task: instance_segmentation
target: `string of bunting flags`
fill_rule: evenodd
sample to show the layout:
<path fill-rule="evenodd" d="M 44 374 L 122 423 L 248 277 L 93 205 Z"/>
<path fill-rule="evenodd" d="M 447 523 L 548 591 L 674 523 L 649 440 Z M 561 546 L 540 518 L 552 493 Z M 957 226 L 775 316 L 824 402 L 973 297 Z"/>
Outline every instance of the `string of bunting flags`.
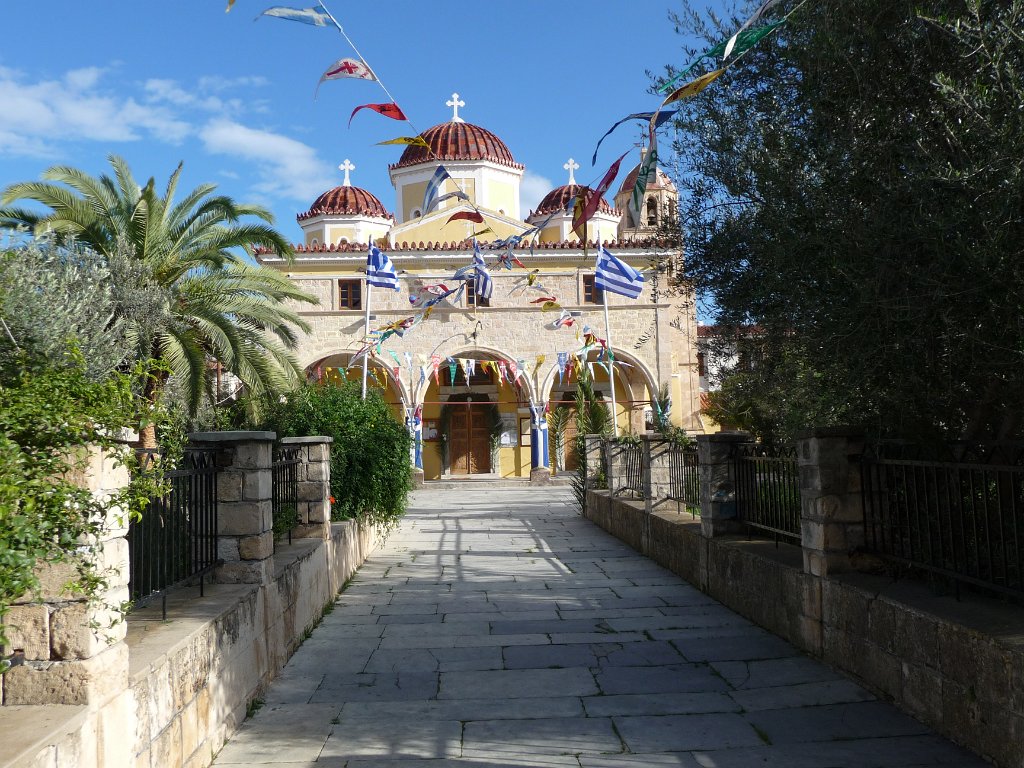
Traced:
<path fill-rule="evenodd" d="M 721 76 L 760 41 L 780 28 L 808 0 L 802 0 L 781 19 L 754 27 L 784 0 L 764 0 L 732 36 L 703 52 L 656 90 L 665 97 L 655 112 L 635 112 L 618 121 L 599 139 L 592 158 L 592 165 L 596 165 L 598 150 L 605 139 L 621 124 L 630 120 L 648 120 L 650 127 L 649 150 L 650 160 L 638 174 L 629 208 L 636 214 L 646 188 L 653 176 L 656 162 L 656 133 L 676 112 L 663 110 L 668 104 L 699 94 Z M 316 27 L 335 27 L 355 53 L 356 58 L 343 57 L 331 64 L 321 76 L 316 89 L 326 80 L 359 79 L 377 82 L 389 97 L 390 102 L 359 105 L 351 113 L 349 121 L 362 109 L 370 109 L 383 116 L 409 123 L 416 135 L 385 140 L 377 143 L 422 147 L 432 152 L 430 147 L 334 17 L 322 0 L 311 7 L 272 6 L 261 12 L 256 18 L 269 17 L 293 21 Z M 593 190 L 585 186 L 580 195 L 570 203 L 573 214 L 572 230 L 583 240 L 585 233 L 584 226 L 596 211 L 602 195 L 610 186 L 619 171 L 621 156 L 608 170 Z M 426 213 L 443 199 L 451 199 L 449 195 L 439 196 L 439 191 L 444 181 L 451 180 L 458 188 L 458 198 L 473 208 L 450 216 L 445 225 L 461 219 L 483 224 L 486 217 L 443 166 L 439 165 L 427 188 L 422 209 Z M 721 56 L 721 65 L 678 87 L 677 83 L 696 69 L 706 60 L 717 60 Z M 228 0 L 225 12 L 230 11 L 237 0 Z M 536 229 L 530 244 L 531 252 L 540 228 Z M 451 104 L 457 109 L 462 105 L 456 96 Z"/>
<path fill-rule="evenodd" d="M 600 365 L 606 369 L 612 382 L 612 403 L 615 399 L 613 365 L 626 365 L 615 360 L 610 343 L 561 306 L 558 297 L 544 286 L 536 269 L 529 271 L 514 251 L 527 244 L 532 256 L 541 232 L 557 213 L 572 213 L 571 228 L 586 249 L 587 225 L 598 209 L 603 195 L 610 189 L 629 150 L 620 155 L 592 187 L 586 184 L 562 211 L 553 211 L 541 224 L 482 246 L 477 237 L 494 231 L 487 224 L 487 216 L 446 169 L 424 137 L 322 1 L 310 7 L 271 6 L 255 18 L 278 18 L 316 27 L 335 27 L 355 54 L 338 58 L 323 71 L 314 90 L 315 99 L 323 82 L 361 80 L 377 83 L 387 97 L 387 101 L 355 105 L 348 119 L 349 128 L 356 114 L 364 110 L 408 124 L 413 134 L 382 140 L 377 144 L 424 148 L 438 165 L 426 186 L 421 211 L 425 217 L 446 200 L 457 199 L 467 207 L 450 214 L 444 226 L 460 220 L 484 226 L 473 233 L 473 261 L 455 270 L 449 280 L 419 288 L 408 297 L 415 313 L 377 328 L 370 329 L 370 286 L 401 291 L 400 278 L 389 257 L 370 242 L 366 270 L 366 331 L 360 348 L 348 362 L 348 368 L 362 360 L 365 381 L 369 374 L 379 383 L 378 369 L 368 366 L 371 351 L 381 356 L 385 342 L 395 337 L 401 338 L 427 319 L 442 301 L 459 302 L 470 284 L 478 297 L 489 299 L 494 289 L 490 268 L 526 271 L 512 286 L 509 295 L 522 294 L 527 304 L 558 316 L 549 324 L 553 329 L 570 328 L 582 344 L 578 350 L 556 352 L 559 381 L 586 366 Z M 765 0 L 732 36 L 700 54 L 656 90 L 664 98 L 655 110 L 634 112 L 614 123 L 597 142 L 591 162 L 594 167 L 602 144 L 622 123 L 637 119 L 648 125 L 647 151 L 641 162 L 627 207 L 638 222 L 646 189 L 655 179 L 658 155 L 657 131 L 679 112 L 665 107 L 683 99 L 695 97 L 711 86 L 763 39 L 777 30 L 808 0 L 802 0 L 780 20 L 762 22 L 784 0 Z M 394 366 L 388 366 L 397 378 L 404 368 L 421 386 L 431 375 L 438 384 L 444 367 L 453 383 L 460 367 L 469 381 L 478 366 L 491 372 L 500 384 L 518 385 L 522 377 L 530 375 L 528 361 L 479 360 L 404 353 L 404 360 L 393 350 L 387 350 Z M 641 295 L 645 277 L 601 245 L 599 233 L 594 287 L 635 300 Z M 454 120 L 458 121 L 459 96 L 453 93 Z M 498 253 L 489 266 L 483 249 Z M 543 365 L 543 354 L 534 360 L 533 374 Z M 594 349 L 600 350 L 596 361 L 586 360 Z M 716 62 L 708 71 L 700 71 L 707 61 Z M 677 85 L 695 72 L 701 72 L 687 82 Z M 237 0 L 227 0 L 227 13 Z M 446 183 L 456 188 L 445 193 Z"/>

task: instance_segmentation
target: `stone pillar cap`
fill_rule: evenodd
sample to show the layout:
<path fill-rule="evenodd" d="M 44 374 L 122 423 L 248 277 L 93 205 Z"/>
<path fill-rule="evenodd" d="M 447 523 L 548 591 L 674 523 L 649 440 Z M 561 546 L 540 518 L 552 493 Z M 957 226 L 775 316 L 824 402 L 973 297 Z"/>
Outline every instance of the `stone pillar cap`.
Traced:
<path fill-rule="evenodd" d="M 218 431 L 216 432 L 206 432 L 190 433 L 189 438 L 191 442 L 218 443 L 250 442 L 261 441 L 276 441 L 276 432 L 268 431 Z"/>
<path fill-rule="evenodd" d="M 282 437 L 279 442 L 286 445 L 319 444 L 328 444 L 333 443 L 333 437 L 327 436 L 299 436 L 297 437 Z"/>

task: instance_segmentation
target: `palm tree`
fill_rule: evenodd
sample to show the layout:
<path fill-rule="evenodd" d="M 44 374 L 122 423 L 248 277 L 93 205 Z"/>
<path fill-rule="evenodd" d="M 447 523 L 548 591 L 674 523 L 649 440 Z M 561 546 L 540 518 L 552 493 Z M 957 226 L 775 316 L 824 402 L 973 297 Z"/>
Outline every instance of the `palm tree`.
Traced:
<path fill-rule="evenodd" d="M 288 388 L 301 380 L 302 372 L 292 352 L 298 342 L 297 331 L 310 328 L 285 301 L 316 302 L 275 270 L 253 265 L 232 250 L 264 247 L 291 259 L 293 249 L 271 225 L 274 217 L 263 207 L 237 204 L 230 197 L 214 195 L 215 185 L 202 184 L 176 203 L 174 199 L 182 165 L 172 173 L 163 196 L 156 192 L 153 178 L 140 188 L 123 158 L 109 157 L 115 175 L 94 177 L 72 167 L 58 166 L 45 171 L 42 182 L 24 182 L 9 186 L 0 197 L 0 227 L 26 227 L 85 244 L 106 257 L 114 272 L 126 276 L 119 286 L 135 359 L 144 362 L 142 395 L 155 407 L 170 376 L 179 381 L 192 413 L 210 389 L 212 359 L 237 376 L 250 393 L 261 396 Z M 35 201 L 50 209 L 44 213 L 8 206 L 19 200 Z M 144 423 L 141 436 L 142 447 L 155 447 L 155 428 Z M 255 217 L 263 222 L 241 222 L 242 217 Z M 139 307 L 138 296 L 146 297 Z"/>

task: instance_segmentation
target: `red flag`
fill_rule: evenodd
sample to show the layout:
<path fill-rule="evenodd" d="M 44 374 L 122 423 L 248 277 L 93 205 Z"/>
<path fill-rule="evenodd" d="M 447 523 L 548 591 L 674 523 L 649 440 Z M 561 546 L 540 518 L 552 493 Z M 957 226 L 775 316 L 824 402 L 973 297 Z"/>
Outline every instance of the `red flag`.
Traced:
<path fill-rule="evenodd" d="M 352 111 L 349 121 L 349 128 L 355 114 L 364 108 L 368 108 L 384 116 L 398 120 L 406 120 L 407 118 L 397 104 L 393 102 L 388 103 L 374 104 L 366 104 L 358 106 Z"/>
<path fill-rule="evenodd" d="M 475 211 L 462 211 L 453 214 L 444 224 L 447 224 L 457 220 L 468 220 L 477 223 L 484 223 L 484 218 L 480 213 Z"/>
<path fill-rule="evenodd" d="M 572 228 L 581 241 L 585 240 L 585 224 L 594 214 L 597 210 L 602 196 L 610 187 L 618 173 L 621 163 L 628 152 L 619 157 L 610 167 L 595 189 L 584 197 L 582 190 L 577 201 L 574 211 Z"/>

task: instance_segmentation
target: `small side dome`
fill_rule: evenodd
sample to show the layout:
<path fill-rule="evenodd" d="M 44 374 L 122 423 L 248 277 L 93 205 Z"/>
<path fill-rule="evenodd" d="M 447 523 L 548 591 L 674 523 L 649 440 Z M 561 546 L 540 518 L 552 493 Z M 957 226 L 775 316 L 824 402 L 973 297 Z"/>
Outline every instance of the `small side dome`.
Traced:
<path fill-rule="evenodd" d="M 536 209 L 531 215 L 534 216 L 564 210 L 575 197 L 583 190 L 591 189 L 574 183 L 561 186 L 554 189 L 545 196 Z M 615 215 L 615 210 L 602 196 L 598 206 L 598 211 Z"/>
<path fill-rule="evenodd" d="M 299 221 L 322 215 L 359 215 L 389 219 L 394 219 L 393 215 L 386 211 L 383 204 L 375 195 L 361 188 L 343 185 L 330 190 L 320 195 L 307 212 L 296 215 Z"/>

